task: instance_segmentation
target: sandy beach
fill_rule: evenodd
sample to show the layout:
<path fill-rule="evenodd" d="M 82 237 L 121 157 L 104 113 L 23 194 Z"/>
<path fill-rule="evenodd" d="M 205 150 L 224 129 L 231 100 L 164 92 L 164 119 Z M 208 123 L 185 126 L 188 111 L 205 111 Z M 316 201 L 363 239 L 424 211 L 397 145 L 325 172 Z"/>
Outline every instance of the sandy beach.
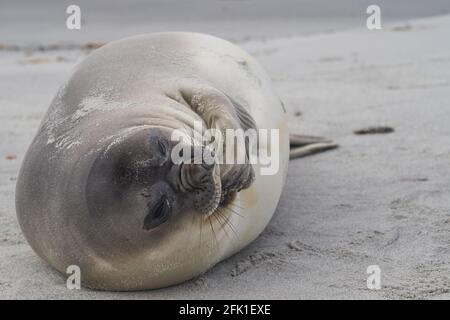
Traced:
<path fill-rule="evenodd" d="M 0 299 L 253 299 L 450 299 L 450 188 L 448 166 L 450 159 L 450 15 L 417 18 L 412 10 L 409 16 L 394 15 L 383 24 L 382 30 L 371 31 L 365 28 L 365 14 L 360 19 L 344 19 L 340 27 L 307 25 L 302 32 L 282 32 L 283 24 L 278 30 L 254 32 L 249 21 L 247 33 L 225 28 L 219 24 L 210 32 L 235 41 L 257 59 L 272 77 L 276 90 L 285 102 L 292 132 L 330 137 L 340 145 L 339 149 L 291 162 L 286 185 L 274 217 L 260 237 L 246 248 L 194 280 L 165 289 L 142 292 L 122 293 L 67 289 L 63 278 L 36 255 L 27 244 L 17 224 L 14 201 L 15 183 L 22 159 L 55 93 L 77 63 L 83 60 L 95 45 L 85 46 L 89 42 L 102 43 L 142 29 L 133 24 L 116 34 L 105 29 L 64 42 L 56 42 L 57 34 L 47 33 L 48 39 L 33 41 L 22 29 L 15 42 L 13 33 L 1 33 L 0 41 Z M 366 283 L 368 265 L 378 265 L 381 270 L 381 290 L 368 290 Z M 385 125 L 394 128 L 394 133 L 380 135 L 354 135 L 353 130 L 375 125 Z M 159 21 L 156 29 L 178 29 L 186 25 L 164 25 Z M 206 31 L 206 23 L 192 28 L 196 31 Z M 251 21 L 247 10 L 243 10 L 242 20 Z M 448 13 L 445 8 L 428 14 Z M 11 30 L 15 24 L 5 24 Z"/>

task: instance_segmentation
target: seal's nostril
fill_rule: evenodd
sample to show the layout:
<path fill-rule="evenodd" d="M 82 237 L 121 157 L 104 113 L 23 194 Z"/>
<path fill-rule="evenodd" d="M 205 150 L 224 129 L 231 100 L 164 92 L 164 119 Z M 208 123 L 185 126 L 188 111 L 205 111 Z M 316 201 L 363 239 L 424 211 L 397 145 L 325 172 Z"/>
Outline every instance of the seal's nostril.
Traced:
<path fill-rule="evenodd" d="M 213 161 L 212 163 L 204 162 L 202 165 L 203 168 L 209 171 L 211 171 L 214 167 L 215 163 Z"/>

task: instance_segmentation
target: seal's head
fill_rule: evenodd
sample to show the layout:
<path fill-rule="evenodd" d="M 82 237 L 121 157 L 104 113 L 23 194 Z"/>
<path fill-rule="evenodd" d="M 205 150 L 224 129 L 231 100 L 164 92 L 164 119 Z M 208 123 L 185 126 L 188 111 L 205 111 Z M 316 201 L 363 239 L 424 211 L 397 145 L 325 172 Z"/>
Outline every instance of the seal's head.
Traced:
<path fill-rule="evenodd" d="M 194 211 L 200 215 L 209 216 L 222 206 L 225 206 L 232 201 L 237 192 L 248 187 L 254 179 L 254 174 L 250 165 L 244 164 L 236 164 L 233 168 L 221 173 L 222 166 L 218 164 L 193 161 L 177 163 L 172 160 L 172 149 L 177 143 L 171 140 L 172 128 L 152 128 L 139 131 L 118 142 L 108 146 L 98 157 L 91 168 L 87 183 L 86 198 L 90 212 L 92 216 L 107 223 L 139 226 L 142 230 L 147 231 L 159 228 L 165 228 L 164 224 L 168 225 L 179 216 Z M 193 149 L 192 156 L 197 153 Z"/>
<path fill-rule="evenodd" d="M 207 239 L 217 235 L 204 233 L 214 222 L 213 228 L 220 228 L 230 221 L 224 215 L 233 213 L 226 210 L 232 203 L 237 193 L 250 185 L 254 178 L 253 170 L 247 165 L 236 165 L 235 169 L 221 170 L 222 166 L 218 164 L 173 162 L 171 156 L 172 148 L 177 144 L 170 139 L 173 129 L 159 127 L 136 131 L 119 141 L 108 145 L 98 156 L 92 165 L 86 181 L 85 197 L 87 217 L 74 220 L 74 224 L 79 226 L 87 240 L 86 245 L 96 256 L 120 269 L 128 269 L 120 264 L 128 264 L 132 257 L 144 255 L 150 264 L 155 264 L 150 268 L 157 269 L 159 261 L 176 261 L 181 258 L 180 251 L 201 246 L 201 234 L 203 225 L 203 239 L 212 250 L 217 249 L 217 239 Z M 98 271 L 94 271 L 96 282 L 90 286 L 99 287 L 100 283 L 109 283 L 103 279 L 98 280 Z M 161 282 L 166 281 L 163 276 L 157 275 Z M 171 270 L 165 265 L 164 270 Z"/>

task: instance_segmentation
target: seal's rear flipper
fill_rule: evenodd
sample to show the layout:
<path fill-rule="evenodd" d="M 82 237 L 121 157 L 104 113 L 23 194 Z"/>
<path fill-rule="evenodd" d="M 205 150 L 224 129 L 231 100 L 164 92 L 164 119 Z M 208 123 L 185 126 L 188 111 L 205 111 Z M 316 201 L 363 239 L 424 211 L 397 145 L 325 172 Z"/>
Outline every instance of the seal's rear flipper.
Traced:
<path fill-rule="evenodd" d="M 318 153 L 337 148 L 338 146 L 337 144 L 325 138 L 312 136 L 294 134 L 290 134 L 290 159 L 299 158 Z"/>
<path fill-rule="evenodd" d="M 297 147 L 309 145 L 315 143 L 326 143 L 333 142 L 330 140 L 322 137 L 314 136 L 302 135 L 290 133 L 290 144 L 291 148 L 293 147 Z"/>

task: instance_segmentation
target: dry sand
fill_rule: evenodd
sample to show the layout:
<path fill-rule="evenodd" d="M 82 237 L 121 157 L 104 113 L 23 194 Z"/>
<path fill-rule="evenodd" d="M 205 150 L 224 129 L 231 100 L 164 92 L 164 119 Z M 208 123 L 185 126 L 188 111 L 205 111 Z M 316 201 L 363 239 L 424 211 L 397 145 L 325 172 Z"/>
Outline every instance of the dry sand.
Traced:
<path fill-rule="evenodd" d="M 290 165 L 287 183 L 274 218 L 259 238 L 245 249 L 197 279 L 167 289 L 133 293 L 113 293 L 66 289 L 64 279 L 36 256 L 27 244 L 18 228 L 14 205 L 14 186 L 21 160 L 55 92 L 77 62 L 83 59 L 86 53 L 77 49 L 27 52 L 0 49 L 0 298 L 151 298 L 169 299 L 180 298 L 260 298 L 287 299 L 360 298 L 366 299 L 389 298 L 450 298 L 450 189 L 448 169 L 450 158 L 450 15 L 413 21 L 385 27 L 382 31 L 354 30 L 293 37 L 243 41 L 239 43 L 259 60 L 272 77 L 279 93 L 286 103 L 292 131 L 331 137 L 342 146 L 337 150 L 294 161 Z M 381 266 L 382 290 L 369 291 L 366 286 L 366 267 L 373 264 Z M 355 136 L 352 130 L 373 125 L 390 125 L 396 130 L 393 134 Z"/>

